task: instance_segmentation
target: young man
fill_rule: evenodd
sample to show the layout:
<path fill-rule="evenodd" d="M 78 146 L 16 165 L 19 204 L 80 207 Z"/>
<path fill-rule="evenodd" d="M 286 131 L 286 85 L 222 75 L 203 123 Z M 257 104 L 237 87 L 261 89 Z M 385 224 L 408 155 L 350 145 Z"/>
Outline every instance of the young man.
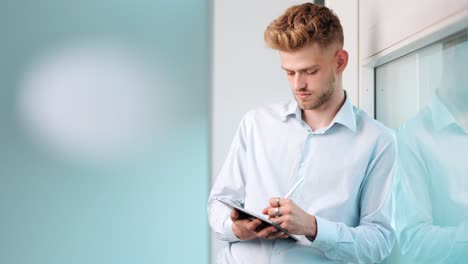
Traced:
<path fill-rule="evenodd" d="M 256 109 L 247 113 L 241 122 L 224 165 L 210 194 L 208 206 L 210 224 L 219 238 L 230 243 L 218 254 L 218 263 L 318 263 L 351 262 L 374 263 L 382 261 L 391 251 L 395 238 L 394 232 L 390 224 L 392 200 L 391 195 L 396 151 L 394 138 L 386 128 L 352 105 L 342 85 L 342 74 L 347 65 L 348 55 L 343 48 L 343 31 L 339 20 L 333 12 L 325 7 L 308 3 L 289 8 L 284 14 L 270 24 L 265 32 L 265 41 L 268 46 L 279 51 L 282 66 L 290 83 L 295 100 Z M 258 230 L 259 220 L 240 219 L 238 210 L 232 210 L 216 199 L 226 199 L 243 206 L 251 211 L 262 212 L 289 232 L 299 237 L 300 242 L 295 242 L 272 226 Z M 298 181 L 300 183 L 286 199 L 285 196 Z"/>

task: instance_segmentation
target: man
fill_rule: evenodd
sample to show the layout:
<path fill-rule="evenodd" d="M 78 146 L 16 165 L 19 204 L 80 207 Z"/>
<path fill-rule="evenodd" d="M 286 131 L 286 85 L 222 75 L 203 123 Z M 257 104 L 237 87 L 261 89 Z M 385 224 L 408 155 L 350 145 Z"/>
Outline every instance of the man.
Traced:
<path fill-rule="evenodd" d="M 271 105 L 251 111 L 245 115 L 236 134 L 229 153 L 210 194 L 208 208 L 210 224 L 219 239 L 229 242 L 218 256 L 218 263 L 319 263 L 352 262 L 373 263 L 382 261 L 391 251 L 395 238 L 390 222 L 391 216 L 391 192 L 395 159 L 395 142 L 391 133 L 384 127 L 352 105 L 342 86 L 342 74 L 348 62 L 348 54 L 343 48 L 343 31 L 339 20 L 333 12 L 325 7 L 307 3 L 289 8 L 284 14 L 270 24 L 265 32 L 265 41 L 268 46 L 279 51 L 281 63 L 291 86 L 295 101 Z M 282 227 L 298 237 L 300 241 L 295 242 L 272 226 L 258 230 L 259 220 L 239 219 L 239 212 L 224 205 L 218 199 L 229 200 L 255 212 L 262 212 Z M 288 198 L 283 198 L 299 181 L 299 185 Z"/>

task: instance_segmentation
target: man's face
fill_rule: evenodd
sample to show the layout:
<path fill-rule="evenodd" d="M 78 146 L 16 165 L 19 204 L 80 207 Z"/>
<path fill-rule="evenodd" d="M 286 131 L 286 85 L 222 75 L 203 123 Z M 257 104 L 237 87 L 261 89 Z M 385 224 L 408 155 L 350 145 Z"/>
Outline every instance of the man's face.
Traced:
<path fill-rule="evenodd" d="M 280 51 L 281 66 L 285 71 L 294 96 L 301 109 L 306 110 L 318 109 L 328 101 L 335 91 L 336 87 L 337 66 L 336 53 L 339 49 L 333 45 L 326 49 L 322 48 L 316 43 L 298 50 L 289 52 Z"/>

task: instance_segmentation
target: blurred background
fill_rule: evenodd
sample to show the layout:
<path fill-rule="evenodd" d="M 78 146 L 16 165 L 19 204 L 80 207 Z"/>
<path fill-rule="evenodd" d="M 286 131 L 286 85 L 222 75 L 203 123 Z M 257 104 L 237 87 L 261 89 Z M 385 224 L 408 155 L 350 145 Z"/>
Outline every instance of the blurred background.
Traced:
<path fill-rule="evenodd" d="M 0 70 L 0 263 L 176 263 L 209 262 L 209 233 L 206 218 L 206 199 L 209 187 L 209 172 L 210 32 L 210 1 L 190 0 L 186 1 L 106 0 L 60 1 L 52 0 L 38 1 L 3 1 L 0 5 Z"/>
<path fill-rule="evenodd" d="M 268 24 L 290 6 L 304 1 L 239 0 L 235 1 L 197 0 L 174 1 L 124 0 L 40 1 L 19 0 L 0 2 L 0 263 L 28 264 L 81 263 L 211 263 L 223 244 L 210 233 L 206 212 L 206 202 L 211 185 L 221 167 L 238 124 L 245 112 L 260 105 L 291 98 L 287 81 L 280 67 L 278 54 L 263 45 L 263 32 Z M 418 137 L 425 146 L 434 131 L 401 128 L 415 120 L 425 111 L 442 88 L 458 100 L 444 105 L 466 112 L 467 90 L 466 70 L 468 14 L 468 0 L 416 0 L 412 1 L 329 0 L 313 2 L 326 5 L 337 13 L 344 27 L 345 48 L 351 56 L 342 81 L 352 102 L 386 125 L 399 132 L 398 142 Z M 449 162 L 434 168 L 430 181 L 443 179 L 447 173 L 452 173 L 447 182 L 432 189 L 411 183 L 403 184 L 400 197 L 401 211 L 406 212 L 422 204 L 408 195 L 415 191 L 426 195 L 436 190 L 438 204 L 426 203 L 424 208 L 450 208 L 445 218 L 433 220 L 436 230 L 450 230 L 440 242 L 451 247 L 435 254 L 440 259 L 465 260 L 468 237 L 467 169 L 464 161 L 467 139 L 466 128 L 447 141 L 455 148 L 439 152 L 440 143 L 434 144 L 432 149 L 417 151 L 423 163 L 440 164 L 441 157 L 448 157 Z M 401 254 L 408 254 L 417 259 L 438 245 L 424 243 L 435 239 L 419 238 L 402 247 L 397 245 L 387 263 L 415 263 Z M 396 217 L 394 224 L 406 230 L 408 224 L 416 220 Z M 466 127 L 466 119 L 457 113 L 456 120 Z M 427 139 L 418 135 L 429 132 Z"/>

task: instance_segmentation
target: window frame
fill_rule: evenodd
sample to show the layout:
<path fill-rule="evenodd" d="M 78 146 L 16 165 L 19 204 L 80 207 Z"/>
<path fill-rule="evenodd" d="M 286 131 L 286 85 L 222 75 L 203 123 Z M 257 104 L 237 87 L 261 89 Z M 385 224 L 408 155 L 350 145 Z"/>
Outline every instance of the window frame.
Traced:
<path fill-rule="evenodd" d="M 376 118 L 376 68 L 382 65 L 407 55 L 427 46 L 438 42 L 456 33 L 467 29 L 468 25 L 468 11 L 466 12 L 462 12 L 441 21 L 420 31 L 388 48 L 383 50 L 372 56 L 359 61 L 359 86 L 358 90 L 359 98 L 359 107 L 373 117 Z"/>

